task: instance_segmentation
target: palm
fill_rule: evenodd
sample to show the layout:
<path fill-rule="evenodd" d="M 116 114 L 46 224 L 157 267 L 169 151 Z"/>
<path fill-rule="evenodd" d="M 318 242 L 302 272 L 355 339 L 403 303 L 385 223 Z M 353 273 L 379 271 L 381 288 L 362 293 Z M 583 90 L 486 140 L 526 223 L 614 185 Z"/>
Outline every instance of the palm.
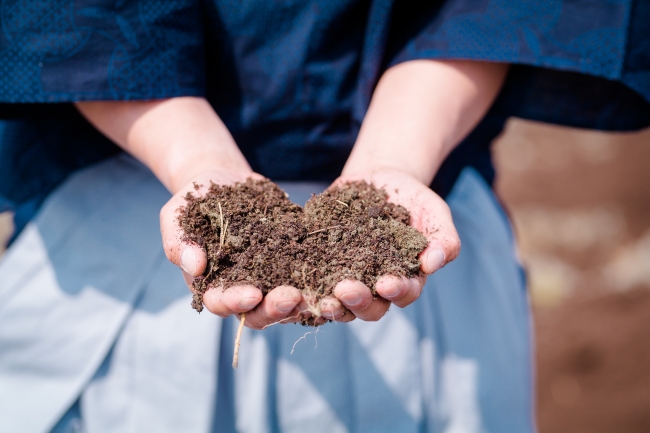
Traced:
<path fill-rule="evenodd" d="M 413 177 L 399 170 L 385 169 L 364 174 L 344 175 L 336 180 L 335 185 L 356 181 L 365 181 L 385 190 L 388 195 L 388 201 L 405 207 L 411 213 L 411 225 L 422 233 L 430 243 L 420 255 L 421 271 L 419 277 L 408 279 L 387 275 L 380 278 L 376 285 L 376 290 L 383 299 L 372 300 L 369 289 L 359 282 L 345 281 L 338 285 L 334 292 L 337 298 L 358 317 L 368 320 L 376 320 L 384 314 L 390 305 L 386 300 L 401 307 L 407 306 L 419 297 L 426 279 L 426 275 L 434 272 L 457 256 L 460 249 L 460 242 L 452 220 L 449 208 L 445 202 L 429 188 Z M 354 293 L 367 301 L 359 306 L 349 306 L 345 298 L 354 298 L 349 293 Z"/>

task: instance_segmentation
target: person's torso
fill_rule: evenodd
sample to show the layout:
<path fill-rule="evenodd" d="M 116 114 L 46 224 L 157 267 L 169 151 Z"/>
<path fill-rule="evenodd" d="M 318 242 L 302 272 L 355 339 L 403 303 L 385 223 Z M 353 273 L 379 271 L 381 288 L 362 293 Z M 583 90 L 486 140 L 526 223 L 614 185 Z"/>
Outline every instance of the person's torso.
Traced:
<path fill-rule="evenodd" d="M 330 180 L 339 173 L 356 137 L 358 126 L 352 119 L 352 104 L 358 84 L 358 74 L 370 4 L 370 0 L 280 0 L 276 1 L 238 0 L 210 0 L 208 4 L 206 45 L 208 98 L 224 121 L 254 168 L 271 178 Z"/>

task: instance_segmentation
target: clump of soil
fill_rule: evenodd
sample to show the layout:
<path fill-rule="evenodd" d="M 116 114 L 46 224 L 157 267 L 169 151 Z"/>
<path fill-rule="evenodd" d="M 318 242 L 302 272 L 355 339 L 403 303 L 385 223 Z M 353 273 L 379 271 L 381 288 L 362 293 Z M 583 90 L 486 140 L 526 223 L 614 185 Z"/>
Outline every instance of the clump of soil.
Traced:
<path fill-rule="evenodd" d="M 225 290 L 235 285 L 250 284 L 260 288 L 264 295 L 277 286 L 288 285 L 298 288 L 314 303 L 309 313 L 303 317 L 302 324 L 314 325 L 320 314 L 317 306 L 320 299 L 331 295 L 336 284 L 345 279 L 355 279 L 364 283 L 376 294 L 374 286 L 380 276 L 389 275 L 412 277 L 418 273 L 420 264 L 417 255 L 427 246 L 427 240 L 421 233 L 409 226 L 410 216 L 406 208 L 387 202 L 387 193 L 365 182 L 355 182 L 332 188 L 321 194 L 313 196 L 303 208 L 290 202 L 286 194 L 270 180 L 249 180 L 232 186 L 211 185 L 207 194 L 199 198 L 188 192 L 180 220 L 186 240 L 204 248 L 209 259 L 205 275 L 194 279 L 195 294 L 191 306 L 200 312 L 203 308 L 202 298 L 206 290 L 220 288 Z"/>

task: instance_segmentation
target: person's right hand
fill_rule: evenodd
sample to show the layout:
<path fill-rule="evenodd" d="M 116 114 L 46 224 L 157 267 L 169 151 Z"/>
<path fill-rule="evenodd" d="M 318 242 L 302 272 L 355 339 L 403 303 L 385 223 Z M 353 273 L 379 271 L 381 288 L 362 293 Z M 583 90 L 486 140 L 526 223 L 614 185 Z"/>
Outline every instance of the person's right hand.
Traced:
<path fill-rule="evenodd" d="M 180 209 L 186 205 L 185 196 L 189 192 L 196 196 L 201 196 L 207 193 L 211 182 L 220 185 L 232 185 L 238 182 L 244 182 L 247 178 L 264 179 L 264 177 L 251 171 L 234 171 L 221 169 L 203 172 L 192 178 L 185 186 L 181 187 L 165 205 L 160 212 L 160 223 L 164 249 L 168 259 L 181 268 L 187 286 L 194 292 L 192 284 L 194 278 L 204 274 L 207 264 L 207 257 L 203 248 L 195 244 L 183 241 L 183 232 L 179 224 Z M 236 314 L 247 313 L 245 325 L 255 329 L 260 329 L 273 323 L 297 320 L 306 302 L 297 288 L 289 286 L 281 286 L 271 290 L 264 298 L 260 289 L 251 285 L 232 286 L 225 291 L 220 287 L 209 288 L 203 295 L 203 304 L 208 311 L 224 318 Z M 194 185 L 200 186 L 197 190 Z"/>
<path fill-rule="evenodd" d="M 186 282 L 192 290 L 192 279 L 203 274 L 207 264 L 207 257 L 203 248 L 182 241 L 183 233 L 178 220 L 180 209 L 186 204 L 184 198 L 188 192 L 200 195 L 205 194 L 212 182 L 222 185 L 231 185 L 249 178 L 260 179 L 264 178 L 253 172 L 227 128 L 205 99 L 194 97 L 179 97 L 165 100 L 145 101 L 97 101 L 76 103 L 77 108 L 93 125 L 125 150 L 147 165 L 174 196 L 161 210 L 160 219 L 164 250 L 170 261 L 181 268 Z M 237 286 L 223 290 L 217 287 L 209 289 L 203 296 L 204 305 L 209 311 L 222 317 L 247 312 L 246 325 L 255 329 L 299 315 L 298 303 L 304 304 L 301 293 L 294 287 L 279 287 L 272 290 L 263 298 L 260 289 L 250 286 Z M 197 191 L 194 187 L 194 183 L 201 185 Z"/>

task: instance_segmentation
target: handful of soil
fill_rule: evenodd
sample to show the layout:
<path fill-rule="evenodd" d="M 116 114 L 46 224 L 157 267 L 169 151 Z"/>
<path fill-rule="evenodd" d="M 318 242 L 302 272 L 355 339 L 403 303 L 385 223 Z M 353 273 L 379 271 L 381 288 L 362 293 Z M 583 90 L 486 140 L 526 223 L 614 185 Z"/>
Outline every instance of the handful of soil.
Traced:
<path fill-rule="evenodd" d="M 303 208 L 290 202 L 286 194 L 272 181 L 250 179 L 232 186 L 219 186 L 212 183 L 206 196 L 196 197 L 189 192 L 186 197 L 187 205 L 182 209 L 180 224 L 185 234 L 184 240 L 197 244 L 206 250 L 208 261 L 205 274 L 195 279 L 193 285 L 195 293 L 191 306 L 199 312 L 203 310 L 203 295 L 207 290 L 245 284 L 259 287 L 264 295 L 277 286 L 288 285 L 298 288 L 313 302 L 308 315 L 301 320 L 304 325 L 313 325 L 320 316 L 318 300 L 331 295 L 336 284 L 345 279 L 359 280 L 368 286 L 376 296 L 375 284 L 381 275 L 413 277 L 418 273 L 420 264 L 417 256 L 429 243 L 421 233 L 409 226 L 410 214 L 404 207 L 387 202 L 387 193 L 365 182 L 355 182 L 332 188 L 311 198 Z"/>

